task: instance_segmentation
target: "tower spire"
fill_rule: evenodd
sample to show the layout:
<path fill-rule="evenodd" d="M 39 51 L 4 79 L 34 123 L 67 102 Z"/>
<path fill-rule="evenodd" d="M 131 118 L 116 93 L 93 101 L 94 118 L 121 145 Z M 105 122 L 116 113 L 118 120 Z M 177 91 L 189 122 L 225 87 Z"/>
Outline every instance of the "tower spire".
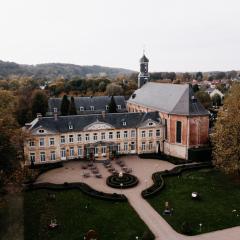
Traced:
<path fill-rule="evenodd" d="M 141 88 L 145 83 L 149 82 L 150 78 L 150 76 L 148 72 L 148 64 L 149 60 L 148 59 L 145 55 L 145 48 L 143 48 L 143 55 L 141 59 L 140 60 L 140 72 L 138 76 L 138 88 Z"/>

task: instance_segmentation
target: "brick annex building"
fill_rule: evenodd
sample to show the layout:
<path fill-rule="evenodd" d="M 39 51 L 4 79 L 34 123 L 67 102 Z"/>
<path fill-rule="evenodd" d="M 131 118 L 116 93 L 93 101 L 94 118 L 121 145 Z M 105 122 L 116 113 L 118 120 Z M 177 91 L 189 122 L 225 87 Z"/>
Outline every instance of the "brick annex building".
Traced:
<path fill-rule="evenodd" d="M 74 116 L 59 116 L 59 111 L 56 104 L 52 104 L 50 112 L 54 116 L 46 117 L 39 116 L 30 123 L 26 124 L 24 129 L 30 135 L 29 139 L 25 142 L 24 149 L 26 160 L 26 164 L 33 162 L 38 164 L 55 162 L 78 158 L 90 158 L 94 157 L 97 160 L 109 159 L 114 153 L 123 154 L 137 154 L 163 152 L 168 155 L 184 159 L 188 159 L 188 155 L 189 149 L 203 146 L 208 143 L 209 113 L 197 100 L 194 95 L 192 88 L 186 84 L 163 84 L 150 82 L 150 76 L 148 72 L 148 60 L 144 54 L 140 61 L 140 72 L 138 78 L 138 88 L 132 95 L 126 103 L 128 112 L 125 112 L 125 102 L 122 101 L 123 97 L 118 97 L 119 113 L 107 113 L 107 100 L 104 96 L 101 101 L 95 99 L 95 97 L 87 100 L 79 98 L 78 101 L 79 114 Z M 59 100 L 55 101 L 59 106 Z M 87 101 L 92 105 L 88 106 Z"/>

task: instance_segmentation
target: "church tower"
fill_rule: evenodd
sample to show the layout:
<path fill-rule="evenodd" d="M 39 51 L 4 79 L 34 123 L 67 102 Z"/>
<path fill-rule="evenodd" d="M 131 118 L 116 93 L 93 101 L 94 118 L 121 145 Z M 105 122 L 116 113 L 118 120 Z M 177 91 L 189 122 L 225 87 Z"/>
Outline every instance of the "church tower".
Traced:
<path fill-rule="evenodd" d="M 138 76 L 138 88 L 141 88 L 145 83 L 149 82 L 150 78 L 150 76 L 148 72 L 148 65 L 149 61 L 147 57 L 146 58 L 145 53 L 143 53 L 143 55 L 141 59 L 140 60 L 140 72 Z"/>

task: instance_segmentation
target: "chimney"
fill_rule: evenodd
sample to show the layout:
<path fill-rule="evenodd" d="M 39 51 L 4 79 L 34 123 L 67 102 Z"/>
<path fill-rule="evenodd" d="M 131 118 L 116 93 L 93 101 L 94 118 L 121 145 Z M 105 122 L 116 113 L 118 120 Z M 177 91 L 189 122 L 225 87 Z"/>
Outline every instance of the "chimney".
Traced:
<path fill-rule="evenodd" d="M 42 119 L 42 114 L 41 113 L 37 113 L 37 117 L 39 121 L 40 120 Z"/>
<path fill-rule="evenodd" d="M 105 119 L 106 115 L 106 111 L 102 111 L 102 118 Z"/>
<path fill-rule="evenodd" d="M 54 120 L 57 121 L 58 119 L 58 112 L 57 108 L 54 108 L 53 114 L 54 116 Z"/>

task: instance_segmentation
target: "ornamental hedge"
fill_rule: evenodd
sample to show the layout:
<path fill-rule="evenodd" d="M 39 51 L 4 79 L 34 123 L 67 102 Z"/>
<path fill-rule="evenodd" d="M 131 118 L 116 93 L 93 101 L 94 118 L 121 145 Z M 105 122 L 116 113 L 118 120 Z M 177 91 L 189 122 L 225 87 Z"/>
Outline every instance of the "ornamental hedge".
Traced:
<path fill-rule="evenodd" d="M 67 190 L 77 189 L 88 195 L 99 199 L 115 201 L 127 201 L 127 199 L 124 195 L 115 193 L 111 194 L 98 191 L 92 188 L 88 185 L 84 183 L 70 183 L 66 182 L 63 184 L 56 184 L 45 182 L 47 183 L 30 184 L 26 186 L 25 187 L 25 191 L 29 191 L 42 189 L 58 191 Z"/>
<path fill-rule="evenodd" d="M 183 171 L 194 170 L 205 168 L 209 168 L 213 166 L 212 165 L 210 162 L 202 162 L 204 163 L 199 163 L 184 165 L 178 166 L 174 168 L 171 170 L 167 170 L 159 172 L 156 172 L 152 174 L 153 185 L 148 188 L 144 190 L 143 190 L 141 194 L 143 198 L 148 198 L 155 195 L 161 191 L 164 187 L 165 186 L 164 177 L 169 176 L 173 176 L 180 175 Z"/>

